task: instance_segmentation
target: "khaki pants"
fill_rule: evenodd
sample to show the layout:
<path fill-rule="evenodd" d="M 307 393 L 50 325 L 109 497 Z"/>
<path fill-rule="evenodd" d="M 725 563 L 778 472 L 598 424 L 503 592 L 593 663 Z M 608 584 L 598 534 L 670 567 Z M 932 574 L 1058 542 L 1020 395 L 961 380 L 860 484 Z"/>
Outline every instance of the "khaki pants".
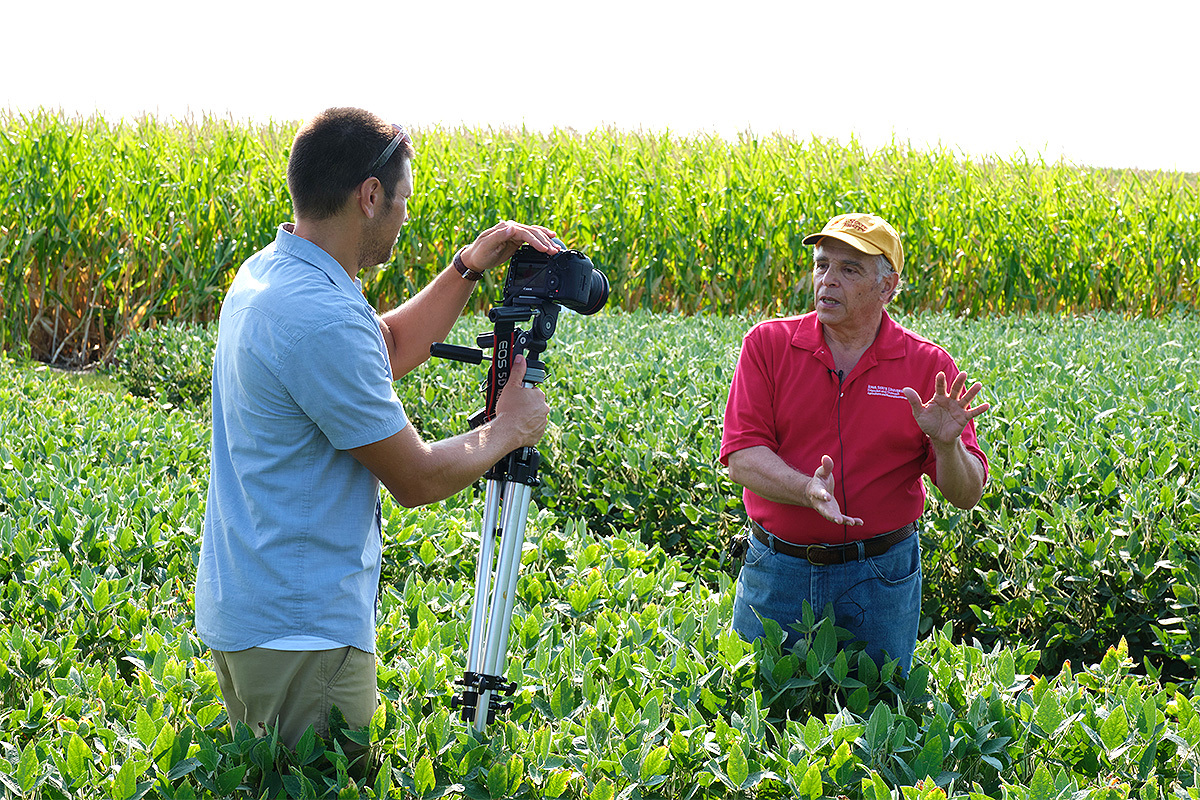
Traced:
<path fill-rule="evenodd" d="M 280 741 L 293 749 L 310 724 L 317 734 L 327 738 L 329 734 L 328 718 L 332 706 L 337 706 L 351 729 L 367 727 L 378 703 L 375 655 L 350 647 L 337 649 L 314 651 L 285 651 L 257 648 L 234 652 L 212 651 L 213 663 L 228 714 L 231 729 L 243 721 L 259 736 L 265 735 L 267 725 L 278 726 Z"/>

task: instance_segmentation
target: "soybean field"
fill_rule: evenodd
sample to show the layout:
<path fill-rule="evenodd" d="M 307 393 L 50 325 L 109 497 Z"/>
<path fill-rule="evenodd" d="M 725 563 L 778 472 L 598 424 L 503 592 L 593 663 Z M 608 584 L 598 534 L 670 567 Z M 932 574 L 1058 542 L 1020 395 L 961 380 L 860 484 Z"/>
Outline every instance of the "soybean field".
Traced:
<path fill-rule="evenodd" d="M 448 703 L 463 669 L 482 497 L 472 490 L 425 509 L 405 510 L 385 499 L 385 569 L 377 628 L 381 706 L 368 731 L 340 731 L 329 741 L 308 737 L 294 750 L 227 725 L 216 680 L 192 623 L 192 592 L 205 501 L 209 427 L 206 388 L 215 329 L 206 324 L 166 323 L 122 337 L 106 370 L 75 374 L 17 356 L 0 357 L 0 792 L 26 798 L 106 797 L 703 798 L 1146 798 L 1200 798 L 1200 702 L 1195 695 L 1200 577 L 1196 315 L 1184 310 L 1136 320 L 1114 312 L 976 317 L 895 311 L 901 323 L 944 344 L 995 406 L 978 424 L 993 472 L 982 502 L 969 513 L 950 508 L 933 491 L 924 520 L 925 617 L 914 670 L 907 679 L 838 644 L 840 632 L 815 608 L 796 651 L 781 652 L 779 629 L 750 646 L 728 631 L 736 566 L 723 557 L 723 539 L 745 520 L 738 493 L 716 461 L 724 401 L 742 335 L 758 316 L 638 312 L 566 315 L 546 354 L 552 423 L 543 447 L 545 484 L 534 492 L 506 676 L 519 685 L 515 708 L 480 736 L 458 721 Z M 431 361 L 396 385 L 414 423 L 430 438 L 460 432 L 477 405 L 478 368 Z M 372 741 L 380 763 L 360 778 L 342 752 L 350 741 Z M 467 344 L 488 322 L 474 314 L 461 320 L 454 335 Z"/>

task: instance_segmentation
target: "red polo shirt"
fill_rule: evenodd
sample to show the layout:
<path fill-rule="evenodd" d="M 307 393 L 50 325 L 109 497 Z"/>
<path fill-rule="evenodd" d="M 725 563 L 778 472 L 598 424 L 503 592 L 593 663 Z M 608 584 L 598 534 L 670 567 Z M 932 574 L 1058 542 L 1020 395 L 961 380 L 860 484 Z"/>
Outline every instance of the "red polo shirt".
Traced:
<path fill-rule="evenodd" d="M 852 370 L 840 380 L 815 313 L 761 322 L 747 333 L 732 382 L 725 414 L 720 462 L 727 466 L 730 452 L 765 445 L 798 470 L 811 475 L 819 468 L 823 454 L 834 459 L 835 493 L 843 514 L 864 519 L 864 526 L 846 527 L 829 522 L 811 508 L 774 503 L 745 488 L 743 498 L 749 516 L 782 540 L 798 544 L 833 543 L 875 536 L 901 527 L 917 519 L 923 512 L 926 492 L 921 476 L 926 473 L 936 480 L 934 454 L 928 437 L 921 431 L 901 390 L 912 386 L 925 401 L 934 393 L 936 374 L 944 371 L 951 382 L 960 370 L 941 347 L 897 325 L 884 310 L 880 332 Z M 971 421 L 961 435 L 964 446 L 988 468 Z"/>

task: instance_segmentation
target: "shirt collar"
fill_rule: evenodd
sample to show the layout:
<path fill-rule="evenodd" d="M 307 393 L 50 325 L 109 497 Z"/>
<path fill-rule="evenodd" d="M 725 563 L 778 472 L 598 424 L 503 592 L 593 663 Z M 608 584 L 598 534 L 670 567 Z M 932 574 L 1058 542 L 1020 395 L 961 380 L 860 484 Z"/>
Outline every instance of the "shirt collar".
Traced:
<path fill-rule="evenodd" d="M 881 360 L 903 358 L 907 351 L 906 340 L 903 328 L 893 320 L 884 308 L 880 329 L 872 346 L 875 350 L 877 359 Z"/>
<path fill-rule="evenodd" d="M 342 265 L 322 248 L 310 241 L 294 233 L 294 223 L 280 223 L 275 241 L 277 250 L 299 259 L 314 266 L 326 275 L 332 283 L 346 291 L 352 290 L 360 296 L 362 295 L 361 281 L 357 278 L 351 279 Z"/>
<path fill-rule="evenodd" d="M 864 354 L 873 352 L 876 360 L 903 358 L 906 352 L 906 343 L 902 328 L 895 322 L 884 308 L 880 328 L 875 339 Z M 792 339 L 792 345 L 816 354 L 827 349 L 823 333 L 823 325 L 818 321 L 816 312 L 812 312 L 801 317 Z"/>

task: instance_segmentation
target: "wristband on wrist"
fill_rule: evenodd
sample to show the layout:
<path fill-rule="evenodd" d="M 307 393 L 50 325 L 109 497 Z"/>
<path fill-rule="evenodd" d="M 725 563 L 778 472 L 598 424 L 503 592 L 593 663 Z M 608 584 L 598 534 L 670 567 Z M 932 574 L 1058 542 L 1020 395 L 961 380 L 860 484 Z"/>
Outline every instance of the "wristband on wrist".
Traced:
<path fill-rule="evenodd" d="M 452 267 L 465 279 L 474 282 L 481 280 L 483 276 L 483 272 L 473 270 L 466 266 L 461 256 L 461 251 L 455 253 L 452 263 Z"/>

